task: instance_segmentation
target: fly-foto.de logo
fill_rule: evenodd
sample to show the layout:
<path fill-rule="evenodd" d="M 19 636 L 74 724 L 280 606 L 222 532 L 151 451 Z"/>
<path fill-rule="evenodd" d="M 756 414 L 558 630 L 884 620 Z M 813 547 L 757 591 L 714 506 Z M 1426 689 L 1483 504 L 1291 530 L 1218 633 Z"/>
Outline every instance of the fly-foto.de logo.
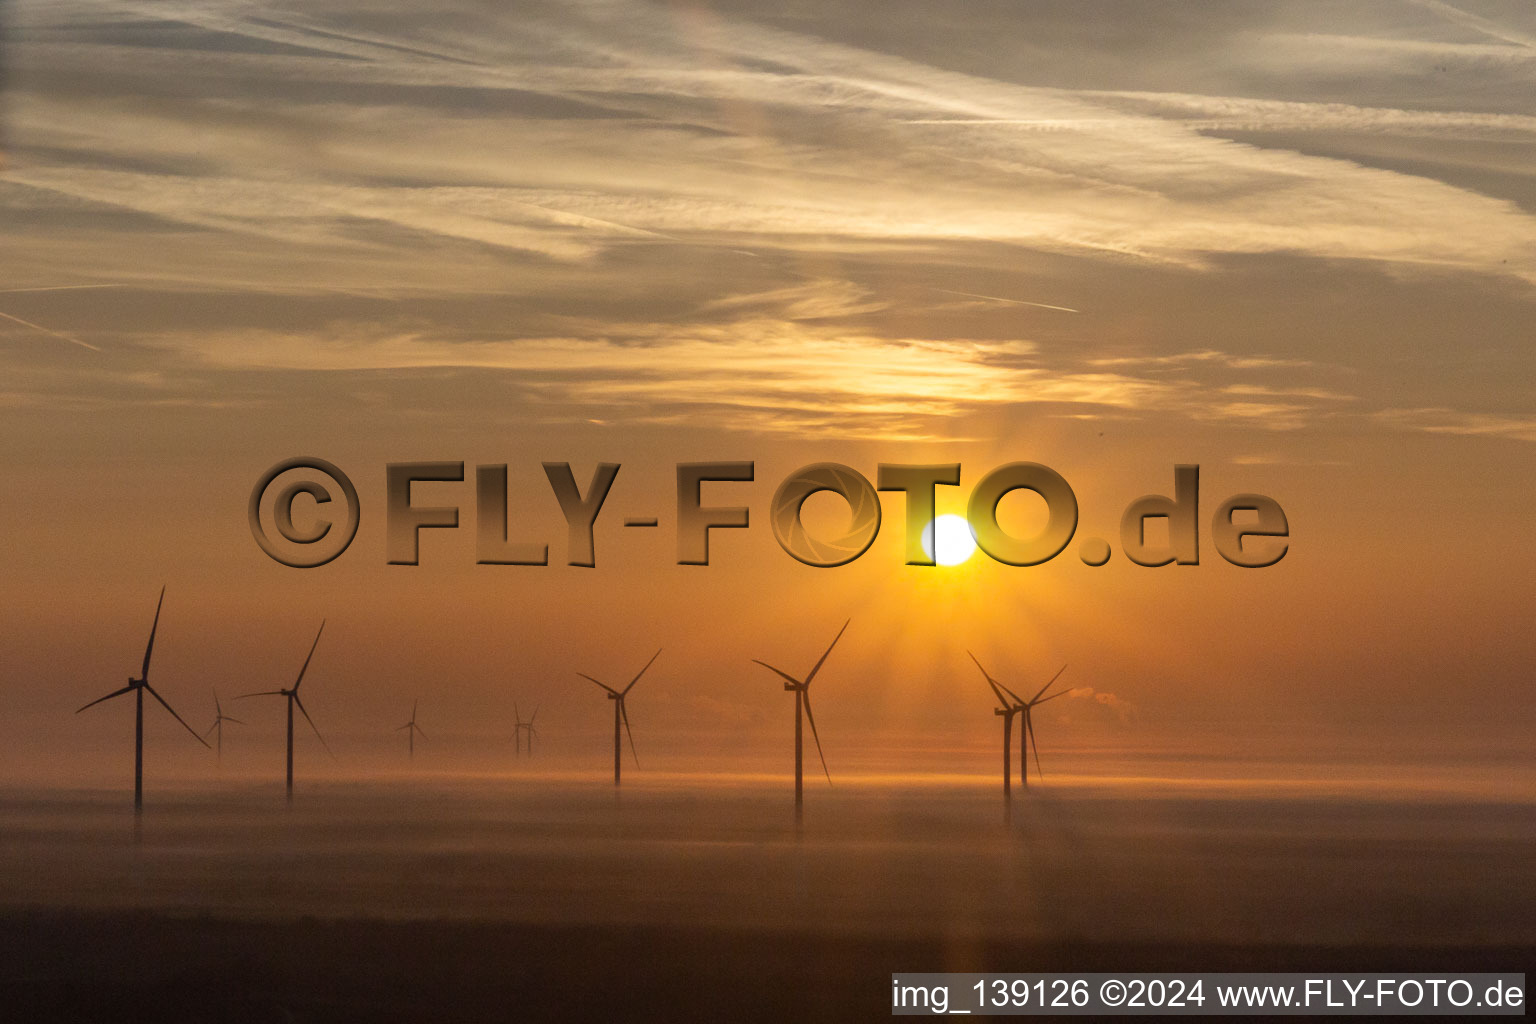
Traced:
<path fill-rule="evenodd" d="M 770 527 L 782 550 L 807 566 L 837 567 L 859 559 L 875 541 L 883 522 L 879 492 L 902 492 L 905 502 L 904 560 L 915 567 L 954 564 L 978 549 L 998 562 L 1015 566 L 1043 565 L 1068 548 L 1078 530 L 1079 508 L 1075 492 L 1060 474 L 1039 463 L 1015 462 L 992 469 L 970 490 L 965 517 L 936 515 L 938 488 L 960 485 L 961 464 L 878 464 L 875 483 L 856 469 L 837 463 L 816 463 L 797 470 L 779 484 L 766 511 Z M 262 474 L 251 493 L 247 512 L 252 535 L 263 551 L 282 564 L 305 569 L 327 564 L 351 546 L 361 518 L 361 503 L 354 482 L 338 466 L 319 458 L 301 457 L 281 461 Z M 1199 465 L 1176 465 L 1171 495 L 1144 495 L 1127 504 L 1120 521 L 1120 547 L 1127 559 L 1140 566 L 1199 565 L 1201 512 Z M 727 503 L 731 486 L 755 481 L 755 463 L 748 461 L 679 463 L 676 467 L 675 523 L 678 565 L 709 565 L 711 531 L 751 527 L 751 508 Z M 466 483 L 464 462 L 393 462 L 385 465 L 385 559 L 392 565 L 419 565 L 421 530 L 460 528 L 459 504 L 417 504 L 413 490 L 415 483 Z M 1244 493 L 1225 498 L 1210 517 L 1210 538 L 1218 555 L 1235 566 L 1257 568 L 1276 565 L 1289 549 L 1289 522 L 1280 504 L 1265 495 Z M 522 534 L 510 517 L 507 464 L 476 465 L 473 492 L 463 496 L 474 511 L 477 564 L 534 566 L 550 564 L 547 538 Z M 594 530 L 622 466 L 600 462 L 583 488 L 567 462 L 544 462 L 543 469 L 567 529 L 569 566 L 596 567 Z M 1004 496 L 1021 489 L 1044 501 L 1046 522 L 1032 537 L 1012 534 L 999 525 L 998 507 Z M 845 530 L 819 533 L 807 527 L 802 511 L 808 498 L 823 491 L 840 497 L 850 513 Z M 1101 567 L 1113 556 L 1110 541 L 1091 536 L 1078 543 L 1082 563 Z M 625 528 L 658 528 L 661 517 L 652 511 L 622 518 Z M 1150 540 L 1147 527 L 1150 520 L 1165 520 L 1166 539 Z"/>

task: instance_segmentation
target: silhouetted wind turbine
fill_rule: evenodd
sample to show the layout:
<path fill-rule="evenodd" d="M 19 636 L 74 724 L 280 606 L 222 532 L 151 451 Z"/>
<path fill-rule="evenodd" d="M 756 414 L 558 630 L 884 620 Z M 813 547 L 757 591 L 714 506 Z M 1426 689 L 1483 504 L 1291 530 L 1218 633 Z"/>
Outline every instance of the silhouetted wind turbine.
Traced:
<path fill-rule="evenodd" d="M 614 735 L 614 782 L 617 787 L 621 779 L 621 748 L 620 725 L 622 720 L 624 732 L 628 734 L 633 757 L 638 768 L 638 759 L 627 715 L 625 701 L 628 693 L 645 673 L 661 652 L 659 648 L 656 653 L 623 690 L 617 690 L 589 675 L 582 673 L 577 674 L 593 682 L 606 691 L 609 699 L 615 702 Z"/>
<path fill-rule="evenodd" d="M 530 719 L 525 722 L 521 719 L 518 705 L 514 701 L 515 725 L 515 738 L 517 745 L 517 752 L 520 756 L 523 752 L 523 735 L 527 735 L 527 752 L 531 758 L 533 739 L 537 733 L 534 723 L 539 709 L 537 705 Z"/>
<path fill-rule="evenodd" d="M 395 731 L 408 731 L 409 756 L 414 758 L 414 738 L 418 733 L 425 739 L 425 734 L 416 723 L 416 714 L 419 701 L 413 701 L 413 706 L 411 718 L 407 723 L 398 727 Z"/>
<path fill-rule="evenodd" d="M 332 753 L 298 697 L 298 691 L 316 648 L 325 624 L 323 620 L 321 626 L 293 686 L 289 688 L 241 695 L 238 699 L 268 695 L 279 695 L 287 698 L 287 745 L 286 768 L 286 798 L 291 804 L 293 793 L 293 773 L 294 727 L 293 711 L 296 704 L 329 755 Z"/>
<path fill-rule="evenodd" d="M 225 722 L 244 725 L 242 721 L 222 714 L 222 709 L 215 689 L 213 695 L 216 707 L 216 717 L 209 730 L 203 734 L 204 741 L 210 733 L 216 734 L 216 748 L 219 761 L 222 761 L 222 727 Z"/>
<path fill-rule="evenodd" d="M 1025 709 L 1025 702 L 1005 686 L 990 676 L 973 653 L 967 651 L 968 655 L 972 658 L 990 686 L 1001 706 L 994 709 L 994 714 L 1001 717 L 1003 721 L 1003 792 L 1006 800 L 1011 799 L 1011 732 L 1015 717 Z"/>
<path fill-rule="evenodd" d="M 165 591 L 162 587 L 149 639 L 146 648 L 139 678 L 130 677 L 126 686 L 77 709 L 77 714 L 92 706 L 128 693 L 134 693 L 136 701 L 135 742 L 135 779 L 134 804 L 136 813 L 142 810 L 143 780 L 143 696 L 146 691 L 162 704 L 191 735 L 207 748 L 207 742 L 191 728 L 152 687 L 148 680 L 150 663 Z"/>
<path fill-rule="evenodd" d="M 811 683 L 851 621 L 851 618 L 844 625 L 822 656 L 802 681 L 758 659 L 752 660 L 783 678 L 785 690 L 794 692 L 796 696 L 795 727 L 795 801 L 797 820 L 801 814 L 803 803 L 802 732 L 802 717 L 809 721 L 820 759 L 829 784 L 831 779 L 819 741 L 808 692 Z"/>
<path fill-rule="evenodd" d="M 1030 700 L 1022 702 L 1023 718 L 1021 728 L 1021 780 L 1027 789 L 1027 760 L 1025 748 L 1026 736 L 1029 748 L 1033 751 L 1037 767 L 1037 774 L 1043 781 L 1043 771 L 1040 766 L 1039 756 L 1032 723 L 1032 710 L 1040 705 L 1070 692 L 1070 690 L 1063 690 L 1048 696 L 1043 696 L 1065 670 L 1068 666 L 1064 665 Z"/>

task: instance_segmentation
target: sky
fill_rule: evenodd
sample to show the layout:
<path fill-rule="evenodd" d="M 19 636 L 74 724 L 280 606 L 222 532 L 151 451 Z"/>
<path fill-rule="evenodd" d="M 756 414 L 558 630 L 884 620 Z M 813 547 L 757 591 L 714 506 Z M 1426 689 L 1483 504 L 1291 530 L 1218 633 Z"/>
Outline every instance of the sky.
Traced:
<path fill-rule="evenodd" d="M 161 584 L 168 586 L 154 684 L 202 729 L 212 696 L 286 685 L 324 618 L 308 703 L 346 764 L 375 770 L 416 699 L 441 764 L 495 764 L 507 751 L 512 703 L 541 706 L 552 753 L 601 771 L 609 706 L 576 672 L 624 679 L 664 648 L 630 706 L 643 759 L 663 767 L 783 766 L 790 700 L 751 658 L 805 670 L 847 619 L 853 622 L 817 684 L 817 718 L 832 765 L 988 771 L 996 726 L 968 649 L 1014 687 L 1033 689 L 1064 663 L 1074 692 L 1043 719 L 1058 751 L 1167 753 L 1227 759 L 1318 750 L 1371 763 L 1529 753 L 1536 643 L 1527 624 L 1536 588 L 1528 507 L 1536 441 L 1536 11 L 1525 3 L 976 3 L 958 16 L 928 3 L 533 3 L 7 2 L 0 263 L 0 696 L 13 737 L 0 760 L 21 781 L 98 781 L 122 774 L 132 736 L 125 702 L 71 714 L 135 670 Z M 1201 521 L 1228 495 L 1258 491 L 1283 505 L 1293 534 L 1286 559 L 1262 571 L 1227 566 L 1204 538 L 1200 566 L 1088 568 L 1070 550 L 1044 566 L 903 566 L 900 495 L 885 496 L 885 527 L 866 556 L 838 570 L 800 566 L 774 544 L 766 509 L 776 486 L 800 465 L 841 461 L 873 479 L 878 463 L 961 462 L 962 486 L 941 490 L 941 511 L 960 512 L 975 481 L 1004 462 L 1040 461 L 1069 480 L 1081 505 L 1079 537 L 1117 537 L 1120 511 L 1140 494 L 1172 493 L 1174 464 L 1202 465 Z M 384 564 L 384 464 L 416 459 L 508 464 L 516 524 L 552 544 L 550 567 L 475 566 L 473 485 L 426 484 L 422 500 L 460 503 L 464 528 L 424 537 L 419 567 Z M 364 518 L 353 548 L 323 569 L 290 570 L 252 542 L 243 510 L 264 469 L 295 454 L 329 458 L 358 482 Z M 697 460 L 755 460 L 756 480 L 708 492 L 752 509 L 751 529 L 715 533 L 709 568 L 674 565 L 673 467 Z M 621 463 L 590 570 L 564 566 L 564 526 L 539 464 Z M 149 719 L 161 770 L 202 771 L 207 760 L 163 715 Z M 245 756 L 276 758 L 280 709 L 249 706 Z M 1003 519 L 1026 531 L 1038 508 L 1006 498 Z M 624 531 L 620 516 L 657 514 L 655 533 Z"/>

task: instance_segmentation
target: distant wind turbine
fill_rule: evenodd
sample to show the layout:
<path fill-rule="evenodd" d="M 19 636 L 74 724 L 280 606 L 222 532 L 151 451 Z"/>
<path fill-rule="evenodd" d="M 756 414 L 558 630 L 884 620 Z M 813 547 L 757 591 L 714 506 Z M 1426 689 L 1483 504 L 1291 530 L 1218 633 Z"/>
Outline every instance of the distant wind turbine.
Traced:
<path fill-rule="evenodd" d="M 286 767 L 286 794 L 288 802 L 292 802 L 293 794 L 294 708 L 296 704 L 327 752 L 331 755 L 331 751 L 304 707 L 298 695 L 298 690 L 311 661 L 325 624 L 323 620 L 321 626 L 293 686 L 289 688 L 241 695 L 238 699 L 269 695 L 279 695 L 287 698 L 287 744 Z"/>
<path fill-rule="evenodd" d="M 1027 707 L 1024 701 L 988 673 L 973 653 L 967 651 L 988 683 L 995 695 L 1000 707 L 994 709 L 994 714 L 1003 719 L 1003 769 L 1002 774 L 1004 800 L 1011 800 L 1011 738 L 1014 718 Z"/>
<path fill-rule="evenodd" d="M 1032 722 L 1032 711 L 1037 707 L 1071 691 L 1069 690 L 1059 691 L 1049 696 L 1043 696 L 1068 667 L 1064 665 L 1031 699 L 1022 702 L 1023 717 L 1020 734 L 1021 738 L 1021 779 L 1024 786 L 1028 787 L 1027 770 L 1027 759 L 1025 755 L 1025 742 L 1027 736 L 1028 746 L 1033 752 L 1037 768 L 1037 776 L 1043 780 L 1043 771 L 1041 767 Z"/>
<path fill-rule="evenodd" d="M 414 758 L 414 740 L 416 735 L 420 735 L 426 740 L 425 734 L 416 723 L 416 717 L 419 701 L 413 701 L 413 706 L 411 718 L 407 723 L 398 727 L 395 731 L 407 731 L 409 756 Z"/>
<path fill-rule="evenodd" d="M 126 686 L 77 709 L 77 714 L 92 706 L 128 693 L 134 693 L 136 701 L 135 740 L 135 777 L 134 804 L 136 813 L 141 811 L 143 802 L 143 698 L 146 691 L 164 706 L 191 735 L 206 747 L 207 743 L 171 707 L 149 683 L 149 668 L 165 591 L 162 587 L 149 639 L 146 648 L 139 678 L 130 677 Z"/>
<path fill-rule="evenodd" d="M 584 673 L 576 673 L 582 677 L 598 685 L 607 692 L 608 699 L 615 703 L 614 721 L 614 785 L 619 786 L 621 779 L 621 746 L 620 726 L 622 721 L 623 731 L 628 735 L 633 757 L 638 768 L 638 759 L 628 718 L 625 701 L 628 693 L 645 673 L 662 651 L 659 649 L 623 690 L 617 690 L 591 676 Z"/>
<path fill-rule="evenodd" d="M 819 741 L 809 696 L 809 687 L 851 621 L 851 618 L 844 625 L 822 656 L 815 664 L 803 681 L 758 659 L 753 661 L 780 676 L 784 681 L 784 690 L 795 692 L 795 803 L 797 819 L 801 816 L 803 805 L 803 735 L 802 718 L 809 721 L 820 759 L 829 784 L 831 779 Z"/>
<path fill-rule="evenodd" d="M 539 708 L 536 706 L 530 719 L 525 722 L 521 718 L 517 704 L 514 701 L 515 725 L 515 737 L 518 755 L 523 754 L 523 736 L 527 736 L 527 752 L 530 757 L 532 753 L 533 739 L 538 733 L 534 725 Z"/>
<path fill-rule="evenodd" d="M 222 733 L 223 723 L 228 722 L 234 724 L 245 725 L 243 721 L 223 715 L 222 710 L 216 690 L 214 690 L 213 695 L 216 707 L 216 717 L 208 731 L 203 734 L 204 741 L 209 734 L 216 734 L 216 748 L 219 761 L 222 761 Z"/>

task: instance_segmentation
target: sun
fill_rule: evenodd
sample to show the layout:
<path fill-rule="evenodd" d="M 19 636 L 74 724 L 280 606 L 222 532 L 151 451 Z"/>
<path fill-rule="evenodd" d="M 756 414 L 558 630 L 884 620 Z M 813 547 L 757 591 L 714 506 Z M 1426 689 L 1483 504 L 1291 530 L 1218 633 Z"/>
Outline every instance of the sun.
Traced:
<path fill-rule="evenodd" d="M 966 562 L 974 553 L 977 547 L 974 534 L 966 518 L 956 514 L 939 515 L 925 528 L 922 537 L 923 550 L 940 566 L 954 566 Z M 937 534 L 937 551 L 933 543 Z"/>

